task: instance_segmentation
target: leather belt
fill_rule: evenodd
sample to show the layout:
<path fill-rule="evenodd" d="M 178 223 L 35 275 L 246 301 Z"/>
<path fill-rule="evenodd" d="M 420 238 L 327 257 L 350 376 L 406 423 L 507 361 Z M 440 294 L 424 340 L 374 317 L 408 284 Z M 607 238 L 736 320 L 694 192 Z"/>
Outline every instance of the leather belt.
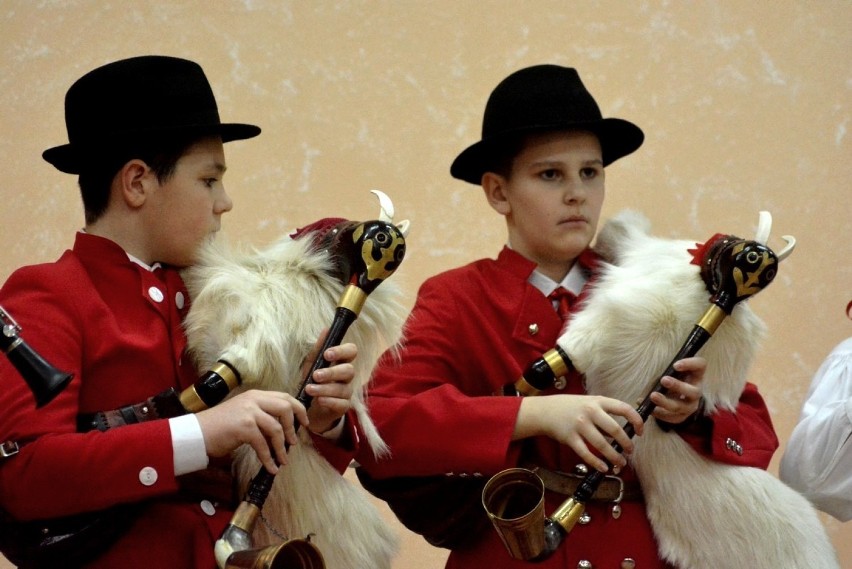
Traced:
<path fill-rule="evenodd" d="M 606 475 L 603 479 L 590 500 L 600 502 L 613 502 L 617 503 L 624 501 L 639 502 L 645 501 L 638 481 L 626 481 L 620 477 L 612 475 Z M 552 470 L 537 466 L 533 466 L 529 469 L 536 473 L 542 480 L 546 489 L 567 496 L 572 496 L 586 476 Z"/>
<path fill-rule="evenodd" d="M 20 448 L 19 445 L 16 441 L 5 441 L 0 443 L 0 458 L 7 458 L 18 454 Z"/>
<path fill-rule="evenodd" d="M 180 403 L 177 392 L 173 389 L 169 389 L 142 402 L 117 409 L 89 414 L 82 414 L 78 416 L 78 432 L 85 432 L 93 430 L 105 431 L 117 427 L 163 418 L 175 417 L 187 413 Z"/>

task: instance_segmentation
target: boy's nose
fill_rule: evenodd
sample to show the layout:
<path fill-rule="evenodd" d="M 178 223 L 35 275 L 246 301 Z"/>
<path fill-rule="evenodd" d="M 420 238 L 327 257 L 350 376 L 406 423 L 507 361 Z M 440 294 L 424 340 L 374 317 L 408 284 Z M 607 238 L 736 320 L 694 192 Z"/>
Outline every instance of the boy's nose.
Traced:
<path fill-rule="evenodd" d="M 222 214 L 232 210 L 233 206 L 233 202 L 227 193 L 223 189 L 219 198 L 216 202 L 216 213 Z"/>
<path fill-rule="evenodd" d="M 580 181 L 569 180 L 566 185 L 563 195 L 563 201 L 566 203 L 571 203 L 582 202 L 585 198 L 585 189 L 583 185 Z"/>

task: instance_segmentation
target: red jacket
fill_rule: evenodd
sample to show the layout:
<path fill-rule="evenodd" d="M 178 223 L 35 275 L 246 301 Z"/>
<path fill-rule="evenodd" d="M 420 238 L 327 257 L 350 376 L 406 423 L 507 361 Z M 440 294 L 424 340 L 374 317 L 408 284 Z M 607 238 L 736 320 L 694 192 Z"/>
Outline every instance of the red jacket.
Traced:
<path fill-rule="evenodd" d="M 110 240 L 79 233 L 74 247 L 56 262 L 16 270 L 0 291 L 0 303 L 22 327 L 21 337 L 55 367 L 74 374 L 73 382 L 50 403 L 38 410 L 27 385 L 5 358 L 0 358 L 0 441 L 12 440 L 24 443 L 19 454 L 0 462 L 0 506 L 20 520 L 48 518 L 101 509 L 122 503 L 146 501 L 148 505 L 128 532 L 90 567 L 214 568 L 213 545 L 233 514 L 221 504 L 209 515 L 197 503 L 178 498 L 169 421 L 157 420 L 102 432 L 76 433 L 76 415 L 112 409 L 141 401 L 172 386 L 181 390 L 195 382 L 199 374 L 184 352 L 186 341 L 181 323 L 189 307 L 188 293 L 177 271 L 167 268 L 153 273 L 130 261 L 124 251 Z M 342 452 L 332 460 L 335 467 L 344 468 L 352 455 Z M 332 445 L 317 442 L 326 451 Z"/>
<path fill-rule="evenodd" d="M 505 248 L 496 261 L 487 259 L 436 276 L 424 282 L 406 327 L 407 342 L 397 364 L 388 353 L 376 372 L 369 395 L 371 415 L 391 451 L 391 458 L 377 463 L 367 455 L 358 459 L 374 478 L 439 474 L 486 476 L 519 464 L 521 454 L 541 466 L 571 472 L 580 461 L 573 451 L 548 439 L 534 439 L 524 443 L 510 441 L 521 399 L 492 395 L 519 378 L 526 366 L 554 346 L 563 325 L 547 298 L 526 281 L 536 266 L 517 253 Z M 577 567 L 580 560 L 589 560 L 594 567 L 619 567 L 624 558 L 633 558 L 640 569 L 666 567 L 658 558 L 656 544 L 642 502 L 622 502 L 623 514 L 616 520 L 610 514 L 611 505 L 591 502 L 586 509 L 593 519 L 588 525 L 577 525 L 560 548 L 549 560 L 534 565 L 543 569 Z M 748 385 L 736 413 L 719 412 L 712 416 L 712 433 L 689 440 L 698 451 L 719 461 L 765 468 L 778 444 L 765 404 L 754 386 Z M 473 548 L 451 553 L 446 567 L 465 569 L 534 566 L 511 560 L 496 533 L 490 530 Z M 570 377 L 564 393 L 584 393 L 580 376 Z M 546 513 L 551 513 L 566 497 L 547 493 Z M 735 453 L 726 442 L 730 437 L 739 443 L 743 454 Z M 629 467 L 622 475 L 626 479 L 636 479 Z"/>

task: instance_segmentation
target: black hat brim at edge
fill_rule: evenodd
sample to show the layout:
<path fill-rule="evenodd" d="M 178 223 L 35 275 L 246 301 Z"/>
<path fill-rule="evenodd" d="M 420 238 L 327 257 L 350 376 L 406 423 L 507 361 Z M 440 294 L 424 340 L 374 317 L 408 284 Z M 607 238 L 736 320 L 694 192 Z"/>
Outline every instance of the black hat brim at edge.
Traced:
<path fill-rule="evenodd" d="M 644 133 L 638 126 L 626 120 L 615 118 L 606 118 L 585 123 L 576 122 L 559 125 L 526 126 L 520 129 L 505 131 L 496 136 L 484 139 L 470 146 L 460 153 L 451 165 L 450 172 L 453 177 L 476 185 L 481 183 L 482 175 L 494 167 L 493 160 L 494 151 L 508 142 L 529 134 L 568 130 L 586 131 L 595 134 L 600 141 L 602 152 L 602 161 L 604 167 L 638 149 L 644 141 Z"/>
<path fill-rule="evenodd" d="M 148 130 L 140 129 L 134 129 L 134 135 L 142 137 L 161 136 L 165 137 L 174 136 L 195 136 L 200 137 L 220 135 L 223 143 L 253 138 L 261 134 L 261 128 L 255 125 L 239 123 L 225 123 L 210 125 L 200 125 L 196 127 L 184 126 Z M 84 161 L 84 156 L 92 154 L 93 148 L 83 148 L 70 144 L 65 144 L 45 150 L 42 154 L 42 158 L 62 172 L 69 174 L 80 174 Z M 110 148 L 109 141 L 103 141 L 101 148 L 106 149 Z M 119 133 L 115 133 L 116 139 L 119 139 Z"/>

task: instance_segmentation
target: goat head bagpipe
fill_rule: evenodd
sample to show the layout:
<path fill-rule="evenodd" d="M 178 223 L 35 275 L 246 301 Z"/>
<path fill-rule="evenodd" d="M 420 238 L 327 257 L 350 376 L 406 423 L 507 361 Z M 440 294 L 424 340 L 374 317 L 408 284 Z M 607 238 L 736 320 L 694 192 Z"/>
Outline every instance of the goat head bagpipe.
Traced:
<path fill-rule="evenodd" d="M 260 251 L 239 254 L 217 244 L 204 251 L 199 263 L 183 275 L 193 303 L 186 320 L 188 348 L 202 370 L 223 359 L 240 371 L 241 385 L 234 392 L 251 388 L 288 392 L 310 406 L 299 371 L 303 360 L 334 314 L 323 350 L 345 338 L 358 345 L 352 405 L 364 443 L 378 456 L 387 450 L 367 412 L 363 394 L 373 365 L 383 351 L 400 340 L 406 310 L 398 301 L 399 289 L 391 285 L 379 286 L 403 260 L 408 221 L 392 224 L 393 206 L 385 194 L 374 192 L 381 200 L 382 214 L 379 220 L 359 223 L 338 219 L 323 219 Z M 281 536 L 311 535 L 328 568 L 388 568 L 397 548 L 396 537 L 362 490 L 345 479 L 315 450 L 308 435 L 302 430 L 299 444 L 289 449 L 287 466 L 274 477 L 265 472 L 250 447 L 235 452 L 234 465 L 240 488 L 246 497 L 216 547 L 219 566 L 227 566 L 229 556 L 239 557 L 247 541 L 261 547 L 281 541 Z M 320 354 L 307 375 L 325 364 Z M 254 525 L 262 510 L 264 523 Z"/>
<path fill-rule="evenodd" d="M 772 217 L 762 211 L 756 239 L 746 240 L 730 235 L 717 235 L 703 244 L 649 236 L 649 221 L 636 212 L 625 212 L 608 222 L 602 229 L 594 246 L 605 262 L 587 300 L 571 318 L 556 347 L 528 367 L 521 378 L 506 390 L 507 394 L 534 395 L 572 367 L 584 375 L 587 392 L 632 403 L 642 401 L 637 410 L 646 423 L 643 436 L 637 438 L 629 460 L 638 477 L 662 558 L 681 569 L 730 568 L 748 567 L 752 569 L 838 567 L 835 554 L 816 512 L 806 499 L 763 469 L 719 463 L 699 455 L 684 439 L 648 418 L 655 408 L 649 393 L 666 391 L 660 380 L 665 375 L 680 377 L 671 365 L 677 360 L 698 354 L 708 361 L 702 387 L 705 415 L 717 409 L 735 410 L 765 326 L 745 301 L 773 281 L 780 261 L 791 252 L 796 240 L 786 235 L 787 244 L 777 256 L 767 245 Z M 483 505 L 512 557 L 537 561 L 548 557 L 566 539 L 604 475 L 599 472 L 589 473 L 572 496 L 547 517 L 543 510 L 542 481 L 530 470 L 515 468 L 492 476 L 483 491 Z M 525 507 L 523 491 L 535 489 Z M 624 430 L 633 437 L 633 426 L 627 423 Z"/>

